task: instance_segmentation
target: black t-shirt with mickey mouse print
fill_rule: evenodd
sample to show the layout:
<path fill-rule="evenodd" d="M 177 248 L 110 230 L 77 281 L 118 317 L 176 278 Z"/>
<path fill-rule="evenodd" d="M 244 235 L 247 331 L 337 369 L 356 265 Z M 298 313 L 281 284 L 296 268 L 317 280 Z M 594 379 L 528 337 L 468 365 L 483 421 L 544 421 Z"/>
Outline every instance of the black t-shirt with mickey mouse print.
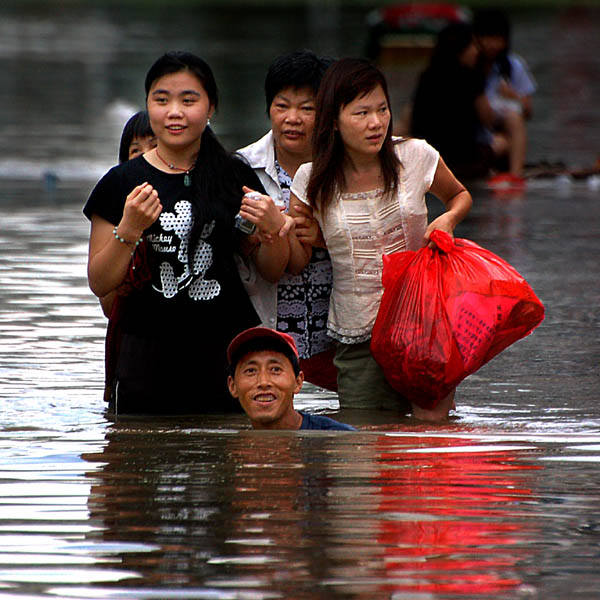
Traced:
<path fill-rule="evenodd" d="M 141 156 L 111 169 L 96 185 L 83 210 L 89 219 L 95 214 L 116 225 L 121 221 L 126 196 L 139 184 L 147 181 L 157 190 L 163 209 L 157 221 L 143 233 L 147 248 L 151 280 L 139 289 L 134 289 L 127 299 L 122 320 L 124 337 L 117 368 L 117 377 L 124 393 L 147 397 L 149 393 L 168 395 L 167 405 L 186 395 L 185 406 L 189 406 L 191 394 L 203 405 L 193 412 L 219 411 L 230 398 L 226 388 L 226 348 L 231 339 L 242 330 L 259 324 L 259 319 L 240 280 L 234 260 L 236 249 L 215 241 L 224 239 L 240 240 L 231 234 L 235 213 L 227 224 L 213 221 L 205 224 L 191 261 L 188 260 L 188 241 L 193 222 L 190 198 L 191 188 L 184 185 L 184 175 L 166 173 L 155 168 Z M 237 160 L 233 163 L 247 186 L 262 191 L 262 186 L 251 168 Z M 235 401 L 226 409 L 238 408 Z M 158 407 L 149 412 L 162 412 Z M 243 194 L 240 188 L 240 203 Z"/>

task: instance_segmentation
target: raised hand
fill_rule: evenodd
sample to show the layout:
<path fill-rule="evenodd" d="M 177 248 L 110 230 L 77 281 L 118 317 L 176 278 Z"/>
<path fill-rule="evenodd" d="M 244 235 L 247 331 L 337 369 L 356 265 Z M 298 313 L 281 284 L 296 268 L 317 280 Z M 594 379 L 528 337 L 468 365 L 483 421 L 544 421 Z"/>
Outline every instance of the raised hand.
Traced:
<path fill-rule="evenodd" d="M 145 182 L 135 187 L 127 196 L 121 221 L 118 227 L 119 235 L 131 242 L 140 238 L 144 230 L 151 226 L 158 218 L 162 210 L 162 205 L 158 196 L 158 193 L 149 183 Z"/>

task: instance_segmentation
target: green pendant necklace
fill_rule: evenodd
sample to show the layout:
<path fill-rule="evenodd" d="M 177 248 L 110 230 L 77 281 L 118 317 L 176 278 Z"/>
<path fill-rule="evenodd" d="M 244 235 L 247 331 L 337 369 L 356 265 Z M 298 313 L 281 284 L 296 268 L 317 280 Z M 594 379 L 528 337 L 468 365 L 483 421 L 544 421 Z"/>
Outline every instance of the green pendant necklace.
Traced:
<path fill-rule="evenodd" d="M 156 147 L 155 151 L 158 158 L 170 169 L 176 171 L 185 173 L 184 178 L 184 187 L 191 187 L 191 178 L 190 171 L 194 169 L 195 165 L 195 161 L 188 169 L 177 167 L 171 163 L 169 163 L 162 157 L 160 155 Z"/>

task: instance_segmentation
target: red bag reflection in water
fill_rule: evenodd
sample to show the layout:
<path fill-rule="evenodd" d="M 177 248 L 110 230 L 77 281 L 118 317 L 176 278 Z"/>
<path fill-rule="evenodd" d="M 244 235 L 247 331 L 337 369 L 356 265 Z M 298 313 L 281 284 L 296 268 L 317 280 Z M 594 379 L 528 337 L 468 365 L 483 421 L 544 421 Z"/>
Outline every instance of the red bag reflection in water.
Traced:
<path fill-rule="evenodd" d="M 544 307 L 524 278 L 509 264 L 493 253 L 466 239 L 453 239 L 446 232 L 435 230 L 430 237 L 439 248 L 423 248 L 416 252 L 401 252 L 383 256 L 383 294 L 371 341 L 371 351 L 391 385 L 406 398 L 425 408 L 432 408 L 445 397 L 467 376 L 474 372 L 508 346 L 530 333 L 544 319 Z"/>
<path fill-rule="evenodd" d="M 380 471 L 374 483 L 380 484 L 380 513 L 378 542 L 383 551 L 386 582 L 381 587 L 382 591 L 412 594 L 452 594 L 477 598 L 503 592 L 509 597 L 517 597 L 516 589 L 523 583 L 517 566 L 520 561 L 531 560 L 534 551 L 528 546 L 541 524 L 521 519 L 518 507 L 535 499 L 530 488 L 534 473 L 542 468 L 523 460 L 525 456 L 516 446 L 512 449 L 504 444 L 490 444 L 486 449 L 481 441 L 448 437 L 382 437 L 378 439 Z"/>

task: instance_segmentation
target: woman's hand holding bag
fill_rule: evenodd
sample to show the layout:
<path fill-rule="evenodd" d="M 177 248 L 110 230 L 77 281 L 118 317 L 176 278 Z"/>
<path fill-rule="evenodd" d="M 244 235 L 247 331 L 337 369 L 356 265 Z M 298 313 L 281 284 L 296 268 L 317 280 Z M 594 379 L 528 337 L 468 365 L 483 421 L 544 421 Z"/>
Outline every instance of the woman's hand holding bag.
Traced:
<path fill-rule="evenodd" d="M 544 319 L 544 307 L 524 278 L 509 264 L 493 253 L 466 239 L 453 239 L 445 232 L 436 229 L 430 236 L 438 248 L 425 247 L 416 252 L 401 252 L 384 256 L 383 275 L 384 291 L 371 341 L 371 351 L 391 385 L 407 399 L 426 409 L 432 408 L 463 380 L 507 347 L 532 332 Z"/>

